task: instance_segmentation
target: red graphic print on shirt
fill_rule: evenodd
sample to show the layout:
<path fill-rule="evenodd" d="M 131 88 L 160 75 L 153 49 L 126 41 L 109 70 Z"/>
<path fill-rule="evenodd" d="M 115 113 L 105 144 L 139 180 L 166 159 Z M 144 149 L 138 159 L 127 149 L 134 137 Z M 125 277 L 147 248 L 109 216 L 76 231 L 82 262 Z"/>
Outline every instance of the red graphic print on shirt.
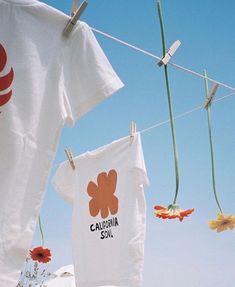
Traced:
<path fill-rule="evenodd" d="M 87 191 L 89 196 L 93 198 L 89 201 L 89 208 L 91 216 L 96 217 L 101 211 L 101 216 L 103 219 L 109 216 L 109 212 L 113 215 L 117 213 L 118 211 L 118 199 L 114 194 L 116 190 L 117 178 L 117 172 L 113 169 L 108 172 L 109 173 L 103 172 L 101 172 L 97 177 L 97 184 L 92 181 L 90 181 L 87 187 Z"/>
<path fill-rule="evenodd" d="M 7 62 L 7 55 L 5 50 L 3 46 L 0 43 L 0 106 L 2 106 L 6 104 L 10 99 L 12 95 L 12 90 L 9 91 L 4 93 L 11 85 L 13 81 L 14 76 L 14 72 L 12 67 L 9 73 L 5 74 L 3 73 Z"/>

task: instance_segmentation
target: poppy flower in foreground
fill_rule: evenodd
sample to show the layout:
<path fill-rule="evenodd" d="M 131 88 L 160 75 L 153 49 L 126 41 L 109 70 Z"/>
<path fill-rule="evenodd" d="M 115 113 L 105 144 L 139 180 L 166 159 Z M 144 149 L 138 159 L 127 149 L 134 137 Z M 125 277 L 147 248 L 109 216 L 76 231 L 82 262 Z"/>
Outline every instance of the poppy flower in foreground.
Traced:
<path fill-rule="evenodd" d="M 40 246 L 41 247 L 37 247 L 31 250 L 30 251 L 30 255 L 32 259 L 32 260 L 37 261 L 41 263 L 48 263 L 51 259 L 51 251 L 48 249 L 44 249 L 44 248 Z"/>
<path fill-rule="evenodd" d="M 154 207 L 155 211 L 156 218 L 157 217 L 164 219 L 173 219 L 177 218 L 181 221 L 186 217 L 191 214 L 194 210 L 195 209 L 192 209 L 182 210 L 179 206 L 175 204 L 172 204 L 167 207 L 168 208 L 161 206 L 158 205 Z"/>
<path fill-rule="evenodd" d="M 224 215 L 223 213 L 219 213 L 216 220 L 210 220 L 209 219 L 208 224 L 211 229 L 218 231 L 216 232 L 222 232 L 230 229 L 231 231 L 235 226 L 235 216 L 231 215 Z"/>

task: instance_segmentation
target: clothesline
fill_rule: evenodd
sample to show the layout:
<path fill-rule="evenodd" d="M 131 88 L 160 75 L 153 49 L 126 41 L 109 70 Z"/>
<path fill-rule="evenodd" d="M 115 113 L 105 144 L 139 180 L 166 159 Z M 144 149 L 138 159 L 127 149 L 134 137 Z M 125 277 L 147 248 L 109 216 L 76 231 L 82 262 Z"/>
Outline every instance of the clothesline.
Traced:
<path fill-rule="evenodd" d="M 175 120 L 186 116 L 194 112 L 204 108 L 204 106 L 202 105 L 195 107 L 189 110 L 177 115 L 174 118 Z M 153 125 L 149 127 L 139 131 L 139 133 L 143 134 L 144 133 L 156 128 L 164 125 L 170 122 L 170 119 L 166 119 L 168 120 L 162 121 Z M 215 104 L 227 98 L 235 95 L 235 92 L 228 94 L 212 101 L 213 104 Z M 57 163 L 53 165 L 53 168 L 58 168 L 58 167 L 60 164 L 61 163 Z"/>
<path fill-rule="evenodd" d="M 190 114 L 196 111 L 204 108 L 204 105 L 201 105 L 178 115 L 174 117 L 175 120 L 181 118 Z M 143 130 L 140 131 L 140 133 L 143 133 L 153 129 L 161 126 L 170 122 L 170 119 L 167 119 L 167 120 L 160 122 Z M 227 95 L 221 97 L 217 99 L 213 100 L 213 104 L 214 103 L 220 102 L 220 101 L 232 96 L 235 95 L 235 92 L 234 92 Z"/>
<path fill-rule="evenodd" d="M 218 102 L 234 95 L 235 95 L 235 88 L 221 82 L 208 77 L 189 69 L 174 63 L 170 62 L 168 64 L 174 67 L 189 73 L 200 78 L 209 80 L 210 81 L 233 91 L 233 92 L 217 99 L 213 99 L 213 103 L 217 103 Z M 92 30 L 97 33 L 106 37 L 135 50 L 155 59 L 159 61 L 161 60 L 161 57 L 159 57 L 147 51 L 135 46 L 128 43 L 124 41 L 110 35 L 95 28 L 90 27 Z M 186 116 L 192 113 L 201 109 L 203 109 L 203 105 L 200 105 L 180 114 L 175 116 L 174 118 L 175 120 Z M 166 124 L 170 122 L 170 119 L 166 119 L 168 120 L 162 121 L 151 126 L 140 131 L 139 131 L 141 134 L 149 131 L 153 129 L 161 126 Z M 57 168 L 60 164 L 55 164 L 54 163 L 53 168 Z"/>
<path fill-rule="evenodd" d="M 159 57 L 147 51 L 130 44 L 124 41 L 110 35 L 95 28 L 93 28 L 91 27 L 92 30 L 97 33 L 115 41 L 126 46 L 144 54 L 155 59 L 159 61 L 161 60 L 161 57 Z M 235 91 L 235 88 L 228 85 L 224 83 L 205 76 L 192 70 L 179 65 L 171 62 L 168 62 L 168 65 L 170 65 L 178 69 L 182 70 L 195 76 L 204 79 L 206 79 L 211 82 L 219 84 L 219 85 L 224 87 L 233 91 Z"/>

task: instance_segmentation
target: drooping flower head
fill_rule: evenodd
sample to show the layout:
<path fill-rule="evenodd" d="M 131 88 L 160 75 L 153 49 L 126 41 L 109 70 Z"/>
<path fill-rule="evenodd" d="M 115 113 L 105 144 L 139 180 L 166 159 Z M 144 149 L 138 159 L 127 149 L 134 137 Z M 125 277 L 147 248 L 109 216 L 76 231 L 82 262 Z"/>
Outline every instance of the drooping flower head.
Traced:
<path fill-rule="evenodd" d="M 42 246 L 40 246 L 35 248 L 31 250 L 30 251 L 30 255 L 32 260 L 37 261 L 40 263 L 48 263 L 51 259 L 51 251 L 49 249 L 41 247 Z"/>
<path fill-rule="evenodd" d="M 235 216 L 231 215 L 224 215 L 223 213 L 219 213 L 217 216 L 217 219 L 213 220 L 209 220 L 208 223 L 209 227 L 213 230 L 216 230 L 218 232 L 222 232 L 230 229 L 231 231 L 235 226 Z"/>
<path fill-rule="evenodd" d="M 172 204 L 167 207 L 167 208 L 162 206 L 156 205 L 154 208 L 156 217 L 158 217 L 164 219 L 174 219 L 178 218 L 181 221 L 183 221 L 184 217 L 186 217 L 191 214 L 194 210 L 195 209 L 191 209 L 183 210 L 176 204 Z"/>

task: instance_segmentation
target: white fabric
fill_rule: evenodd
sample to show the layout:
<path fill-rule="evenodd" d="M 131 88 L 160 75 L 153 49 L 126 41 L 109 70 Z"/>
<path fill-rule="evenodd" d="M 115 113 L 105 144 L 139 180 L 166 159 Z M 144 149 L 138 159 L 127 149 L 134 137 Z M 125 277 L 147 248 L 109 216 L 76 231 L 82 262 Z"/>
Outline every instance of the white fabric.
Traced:
<path fill-rule="evenodd" d="M 49 172 L 56 150 L 60 132 L 65 122 L 71 125 L 78 119 L 100 102 L 122 87 L 122 83 L 113 70 L 97 42 L 88 25 L 82 22 L 78 23 L 70 37 L 66 39 L 61 35 L 69 17 L 46 4 L 33 0 L 0 0 L 0 131 L 1 135 L 0 148 L 0 287 L 16 287 L 20 269 L 23 264 L 31 242 L 48 177 Z"/>
<path fill-rule="evenodd" d="M 79 156 L 74 159 L 76 169 L 73 171 L 68 161 L 61 164 L 58 169 L 52 180 L 55 189 L 65 200 L 73 204 L 73 258 L 75 269 L 75 274 L 76 282 L 79 287 L 90 287 L 111 285 L 114 286 L 140 286 L 142 281 L 145 231 L 146 209 L 143 185 L 148 184 L 141 142 L 140 133 L 135 136 L 134 142 L 130 145 L 130 137 L 126 137 L 113 142 L 92 152 L 88 152 Z"/>
<path fill-rule="evenodd" d="M 52 276 L 55 278 L 50 279 L 43 284 L 42 287 L 76 287 L 74 273 L 74 267 L 71 263 L 71 265 L 67 265 L 60 268 L 55 272 L 54 272 Z M 104 287 L 116 287 L 114 286 L 108 285 Z"/>
<path fill-rule="evenodd" d="M 55 278 L 53 278 L 44 283 L 42 287 L 76 287 L 75 282 L 74 272 L 74 268 L 73 265 L 66 265 L 68 266 L 64 266 L 59 269 L 53 274 Z"/>

